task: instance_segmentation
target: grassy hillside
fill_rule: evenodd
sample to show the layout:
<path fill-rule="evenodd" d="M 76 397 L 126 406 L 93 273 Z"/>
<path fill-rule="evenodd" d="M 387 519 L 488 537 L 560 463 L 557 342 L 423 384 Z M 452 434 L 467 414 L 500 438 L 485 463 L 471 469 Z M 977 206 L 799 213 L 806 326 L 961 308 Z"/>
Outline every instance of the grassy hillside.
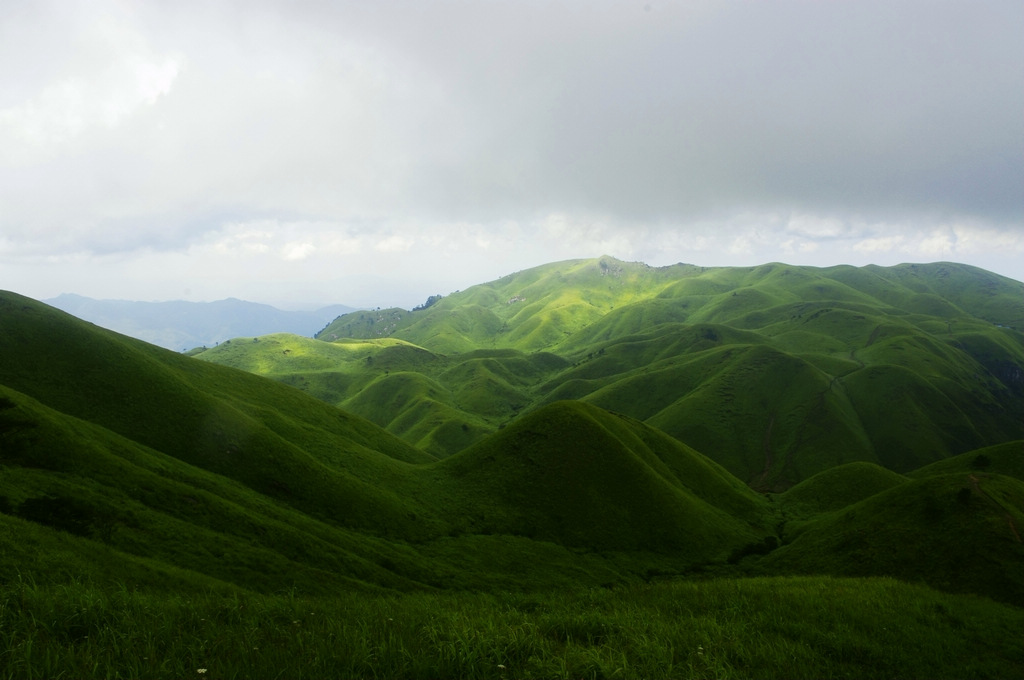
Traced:
<path fill-rule="evenodd" d="M 1024 575 L 1019 568 L 1024 559 L 1024 482 L 1019 478 L 1022 442 L 967 453 L 917 470 L 907 478 L 864 464 L 843 466 L 817 475 L 774 499 L 783 516 L 784 545 L 760 561 L 757 567 L 769 573 L 822 573 L 865 576 L 885 574 L 909 581 L 920 581 L 947 591 L 980 593 L 997 600 L 1024 607 Z"/>
<path fill-rule="evenodd" d="M 318 357 L 315 369 L 249 340 L 200 353 L 200 358 L 242 367 L 293 384 L 328 402 L 352 410 L 436 456 L 445 457 L 466 448 L 525 412 L 560 399 L 583 400 L 642 420 L 699 449 L 755 488 L 780 491 L 833 466 L 858 461 L 874 463 L 902 473 L 965 451 L 1024 437 L 1024 284 L 971 267 L 951 264 L 816 268 L 773 264 L 747 268 L 651 267 L 604 258 L 548 264 L 454 293 L 419 311 L 385 310 L 341 316 L 318 337 L 333 340 L 316 350 L 304 339 L 302 353 Z M 332 347 L 360 349 L 343 356 Z"/>
<path fill-rule="evenodd" d="M 353 339 L 328 343 L 285 333 L 253 338 L 238 338 L 198 354 L 199 359 L 245 370 L 289 384 L 346 411 L 358 414 L 433 456 L 447 456 L 483 438 L 533 402 L 532 388 L 546 376 L 571 364 L 565 359 L 543 352 L 527 354 L 514 350 L 480 350 L 450 357 L 392 338 L 368 340 Z"/>
<path fill-rule="evenodd" d="M 1024 441 L 1014 441 L 1003 444 L 972 451 L 925 466 L 908 474 L 912 478 L 926 477 L 931 475 L 959 473 L 965 474 L 984 473 L 991 473 L 1009 476 L 1024 481 Z"/>
<path fill-rule="evenodd" d="M 284 385 L 242 372 L 194 360 L 99 329 L 27 299 L 5 294 L 0 299 L 6 329 L 0 340 L 0 383 L 31 397 L 57 412 L 93 423 L 127 439 L 197 467 L 227 477 L 313 515 L 375 533 L 432 534 L 442 525 L 409 521 L 409 507 L 416 499 L 401 496 L 401 481 L 410 462 L 429 460 L 424 454 L 357 417 L 342 412 Z"/>
<path fill-rule="evenodd" d="M 40 573 L 99 572 L 103 564 L 141 565 L 140 582 L 153 581 L 152 570 L 265 590 L 286 584 L 316 591 L 345 586 L 404 588 L 559 583 L 566 579 L 608 584 L 641 574 L 715 567 L 779 534 L 778 521 L 792 521 L 780 537 L 794 540 L 771 559 L 836 532 L 819 528 L 854 501 L 879 504 L 878 521 L 897 528 L 880 497 L 917 487 L 884 470 L 868 462 L 824 472 L 769 504 L 719 465 L 646 423 L 667 416 L 642 411 L 662 398 L 656 382 L 664 372 L 666 385 L 692 383 L 697 394 L 709 390 L 707 376 L 719 375 L 717 390 L 734 389 L 723 424 L 758 409 L 757 392 L 744 386 L 792 380 L 804 370 L 818 389 L 830 389 L 815 367 L 769 347 L 715 346 L 710 331 L 729 338 L 727 327 L 699 327 L 687 335 L 660 332 L 634 337 L 574 367 L 555 355 L 492 349 L 450 358 L 395 340 L 331 344 L 280 336 L 225 344 L 238 360 L 299 361 L 311 376 L 325 367 L 378 363 L 382 369 L 356 397 L 369 406 L 372 397 L 430 405 L 431 390 L 439 407 L 479 398 L 478 412 L 505 419 L 501 400 L 521 398 L 553 372 L 599 382 L 624 370 L 629 376 L 594 392 L 591 400 L 638 383 L 621 401 L 638 413 L 613 414 L 586 402 L 562 401 L 529 409 L 460 453 L 438 461 L 366 421 L 275 381 L 174 354 L 99 329 L 19 296 L 4 294 L 1 422 L 4 436 L 0 497 L 10 562 L 36 565 Z M 58 568 L 67 550 L 56 546 L 54 530 L 90 543 L 81 561 Z M 993 481 L 979 484 L 1013 496 L 1003 477 L 1005 448 L 988 451 Z M 675 414 L 713 425 L 711 397 Z M 943 504 L 948 490 L 929 481 L 914 502 Z M 646 380 L 627 369 L 631 352 L 651 361 Z M 672 337 L 705 344 L 688 355 L 665 343 Z M 896 566 L 884 565 L 866 573 L 906 575 Z M 489 380 L 509 387 L 491 392 L 478 386 Z M 354 382 L 368 377 L 365 368 L 352 372 Z M 445 393 L 444 378 L 463 388 Z M 42 542 L 54 551 L 25 548 Z M 936 577 L 939 586 L 960 582 Z M 833 405 L 837 423 L 846 414 Z M 829 409 L 828 394 L 817 402 Z"/>
<path fill-rule="evenodd" d="M 459 494 L 446 502 L 465 523 L 461 530 L 477 533 L 514 533 L 571 546 L 603 550 L 652 550 L 685 553 L 694 563 L 723 558 L 728 551 L 759 533 L 747 523 L 761 524 L 765 509 L 763 500 L 719 467 L 683 445 L 638 422 L 576 402 L 559 402 L 533 413 L 473 447 L 434 466 L 439 474 L 456 481 Z"/>
<path fill-rule="evenodd" d="M 922 581 L 943 590 L 976 593 L 1024 607 L 1024 581 L 1019 572 L 1024 557 L 1024 547 L 1019 536 L 1024 525 L 1024 482 L 1000 475 L 937 475 L 906 483 L 871 497 L 809 526 L 792 541 L 765 558 L 762 567 L 770 572 L 817 573 L 856 575 L 888 574 L 907 581 Z"/>
<path fill-rule="evenodd" d="M 373 314 L 360 312 L 341 316 L 319 333 L 318 338 L 331 340 L 349 337 L 398 337 L 445 354 L 497 347 L 515 348 L 525 352 L 556 348 L 569 335 L 590 325 L 613 309 L 657 294 L 676 277 L 701 271 L 698 267 L 679 265 L 668 268 L 654 268 L 638 263 L 626 263 L 606 257 L 596 260 L 579 260 L 554 263 L 516 273 L 448 296 L 422 311 L 386 310 Z"/>
<path fill-rule="evenodd" d="M 306 592 L 329 592 L 340 587 L 410 587 L 411 581 L 378 566 L 386 558 L 397 561 L 402 551 L 393 544 L 312 517 L 294 507 L 274 501 L 237 482 L 190 465 L 83 420 L 64 415 L 8 388 L 0 388 L 0 428 L 4 442 L 0 480 L 0 520 L 3 524 L 0 572 L 6 580 L 19 573 L 55 582 L 86 574 L 103 581 L 114 578 L 144 585 L 166 583 L 202 587 L 212 579 L 264 592 L 294 586 Z"/>
<path fill-rule="evenodd" d="M 837 333 L 812 333 L 814 351 L 795 352 L 794 319 L 753 327 L 756 309 L 738 300 L 736 324 L 668 322 L 624 334 L 625 313 L 585 355 L 489 348 L 450 355 L 393 337 L 326 343 L 282 334 L 223 343 L 214 354 L 246 371 L 168 352 L 103 330 L 13 293 L 0 297 L 0 677 L 103 676 L 280 675 L 730 677 L 944 677 L 1003 677 L 1024 660 L 1017 632 L 1024 603 L 1024 473 L 1021 440 L 950 456 L 902 475 L 886 468 L 927 459 L 903 428 L 933 446 L 968 446 L 980 423 L 1002 423 L 993 395 L 1012 395 L 1013 376 L 985 373 L 984 362 L 960 365 L 963 348 L 903 316 L 873 327 L 861 348 L 833 346 L 861 336 L 856 311 L 808 313 Z M 902 449 L 879 452 L 857 403 L 873 390 L 900 419 L 883 431 Z M 1012 333 L 967 318 L 973 346 L 994 366 L 1016 350 Z M 744 480 L 666 433 L 675 426 L 723 442 L 721 459 L 756 470 Z M 774 483 L 788 475 L 806 478 L 784 493 L 762 496 L 745 482 Z M 461 450 L 440 459 L 395 436 Z M 340 395 L 361 417 L 302 391 Z M 745 273 L 747 285 L 785 275 L 761 269 Z M 969 395 L 992 421 L 972 414 Z M 762 294 L 788 305 L 781 291 Z M 931 423 L 938 435 L 914 431 Z"/>
<path fill-rule="evenodd" d="M 907 482 L 907 478 L 875 464 L 864 462 L 857 462 L 834 467 L 817 474 L 776 497 L 780 505 L 790 511 L 800 515 L 811 515 L 843 509 L 853 504 Z"/>
<path fill-rule="evenodd" d="M 111 333 L 19 296 L 4 293 L 0 303 L 5 328 L 0 365 L 0 499 L 9 570 L 21 564 L 45 574 L 96 573 L 102 565 L 123 560 L 122 577 L 146 559 L 158 569 L 260 590 L 295 587 L 316 592 L 342 587 L 416 588 L 474 584 L 611 583 L 653 570 L 675 572 L 723 559 L 730 550 L 764 533 L 763 501 L 710 461 L 648 427 L 588 406 L 561 404 L 538 410 L 524 425 L 551 440 L 537 452 L 539 465 L 512 471 L 516 450 L 505 445 L 524 432 L 519 422 L 443 464 L 366 421 L 283 384 L 234 369 L 184 357 Z M 548 356 L 485 351 L 446 369 L 515 381 L 558 360 Z M 359 397 L 417 401 L 434 386 L 418 372 L 389 370 Z M 319 358 L 283 335 L 251 342 L 315 371 Z M 433 361 L 433 355 L 401 343 L 382 341 L 380 362 L 395 368 Z M 52 532 L 65 532 L 91 543 L 81 559 L 67 561 Z M 565 459 L 562 439 L 588 446 Z M 548 474 L 572 461 L 577 474 Z M 353 347 L 325 345 L 336 353 L 353 352 Z"/>

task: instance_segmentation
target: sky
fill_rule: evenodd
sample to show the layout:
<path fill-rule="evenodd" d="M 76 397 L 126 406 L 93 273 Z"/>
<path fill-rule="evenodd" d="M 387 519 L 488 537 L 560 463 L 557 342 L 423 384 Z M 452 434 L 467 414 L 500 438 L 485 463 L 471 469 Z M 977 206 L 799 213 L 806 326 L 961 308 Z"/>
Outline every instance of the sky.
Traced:
<path fill-rule="evenodd" d="M 234 297 L 296 309 L 324 303 L 410 308 L 433 294 L 445 294 L 547 262 L 605 255 L 654 265 L 748 266 L 774 261 L 817 266 L 957 261 L 1024 281 L 1024 2 L 918 1 L 427 0 L 397 1 L 0 0 L 0 288 L 43 299 L 69 292 L 96 298 L 205 301 Z"/>

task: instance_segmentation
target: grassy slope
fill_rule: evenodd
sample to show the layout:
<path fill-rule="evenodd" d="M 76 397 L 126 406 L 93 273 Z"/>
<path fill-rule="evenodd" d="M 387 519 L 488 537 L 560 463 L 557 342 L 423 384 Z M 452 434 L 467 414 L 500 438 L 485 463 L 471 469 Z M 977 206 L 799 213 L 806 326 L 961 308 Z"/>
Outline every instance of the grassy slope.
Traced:
<path fill-rule="evenodd" d="M 684 265 L 655 269 L 639 263 L 626 263 L 605 257 L 597 260 L 579 260 L 559 262 L 530 269 L 450 295 L 422 312 L 391 311 L 376 313 L 373 324 L 368 323 L 371 313 L 356 313 L 342 316 L 318 334 L 318 338 L 375 337 L 386 334 L 447 354 L 497 347 L 513 348 L 528 352 L 557 347 L 569 335 L 586 327 L 617 307 L 655 295 L 676 277 L 699 272 L 700 268 Z"/>
<path fill-rule="evenodd" d="M 637 422 L 576 402 L 558 402 L 534 413 L 469 449 L 434 466 L 446 479 L 457 480 L 457 492 L 448 503 L 465 522 L 463 530 L 475 533 L 514 533 L 577 547 L 604 550 L 653 550 L 684 553 L 695 562 L 711 561 L 756 534 L 755 526 L 763 521 L 764 502 L 718 466 L 675 441 Z"/>
<path fill-rule="evenodd" d="M 364 417 L 433 456 L 445 456 L 462 449 L 487 435 L 533 401 L 529 391 L 545 376 L 568 365 L 567 361 L 549 353 L 524 353 L 514 350 L 479 350 L 450 358 L 392 338 L 340 341 L 328 343 L 283 333 L 255 338 L 239 338 L 197 354 L 203 360 L 239 368 L 284 382 L 327 402 Z"/>
<path fill-rule="evenodd" d="M 1013 477 L 1024 482 L 1024 441 L 1014 441 L 991 447 L 987 447 L 936 462 L 909 473 L 909 477 L 916 478 L 939 474 L 966 473 L 993 473 Z"/>
<path fill-rule="evenodd" d="M 185 571 L 193 588 L 215 579 L 265 592 L 293 586 L 307 592 L 329 592 L 340 587 L 410 587 L 415 582 L 380 567 L 378 562 L 411 562 L 408 552 L 389 542 L 316 519 L 286 504 L 278 503 L 241 484 L 175 459 L 91 423 L 62 414 L 8 388 L 0 387 L 0 430 L 4 444 L 0 464 L 0 503 L 5 509 L 1 573 L 5 579 L 18 572 L 60 581 L 71 575 L 95 574 L 148 585 L 174 573 L 171 583 L 180 582 Z M 65 538 L 54 529 L 86 540 Z"/>
<path fill-rule="evenodd" d="M 327 598 L 205 593 L 170 597 L 126 590 L 110 591 L 79 583 L 54 588 L 19 582 L 0 589 L 0 608 L 0 675 L 7 677 L 133 677 L 358 678 L 591 678 L 845 678 L 1000 679 L 1017 677 L 1024 658 L 1019 632 L 1024 626 L 1024 611 L 980 598 L 946 594 L 889 579 L 849 579 L 806 577 L 659 583 L 615 589 L 572 589 L 542 593 L 417 593 L 385 598 L 346 593 Z"/>
<path fill-rule="evenodd" d="M 776 498 L 784 519 L 797 520 L 787 527 L 785 545 L 760 561 L 758 567 L 769 573 L 825 573 L 860 576 L 885 574 L 909 581 L 922 581 L 943 590 L 976 593 L 1024 607 L 1024 578 L 1019 567 L 1024 561 L 1024 480 L 1000 472 L 1020 473 L 1021 442 L 968 453 L 918 470 L 909 479 L 863 464 L 841 467 L 818 475 Z M 865 487 L 863 499 L 858 501 L 857 483 Z M 985 461 L 978 470 L 978 456 L 983 454 Z"/>
<path fill-rule="evenodd" d="M 316 591 L 350 583 L 402 588 L 467 583 L 538 585 L 571 579 L 601 584 L 653 569 L 672 572 L 713 559 L 762 532 L 763 502 L 739 482 L 695 452 L 649 428 L 589 406 L 560 404 L 536 411 L 527 423 L 550 440 L 538 452 L 540 465 L 511 471 L 503 442 L 524 431 L 513 425 L 451 463 L 438 463 L 366 421 L 337 410 L 290 387 L 243 372 L 190 359 L 118 336 L 16 295 L 0 296 L 5 328 L 0 376 L 3 449 L 0 472 L 0 504 L 15 564 L 26 555 L 14 545 L 52 542 L 52 530 L 67 531 L 114 551 L 174 568 L 261 590 L 291 585 Z M 495 375 L 553 360 L 514 352 L 486 352 L 456 366 Z M 394 344 L 388 347 L 421 357 L 421 351 Z M 586 447 L 562 450 L 564 439 Z M 531 554 L 529 566 L 516 563 Z"/>
<path fill-rule="evenodd" d="M 649 267 L 602 258 L 550 264 L 454 293 L 426 310 L 410 313 L 388 312 L 402 318 L 374 329 L 431 350 L 435 360 L 411 368 L 435 381 L 443 398 L 429 410 L 414 399 L 387 405 L 359 396 L 382 370 L 377 358 L 356 370 L 336 369 L 338 389 L 327 395 L 441 457 L 462 449 L 521 412 L 558 399 L 582 399 L 641 418 L 713 457 L 742 479 L 762 489 L 783 489 L 831 466 L 854 461 L 875 462 L 902 473 L 941 458 L 1024 435 L 1019 413 L 1024 409 L 1024 285 L 975 268 L 951 264 L 816 268 L 772 264 L 747 268 Z M 570 363 L 549 363 L 542 372 L 494 371 L 459 366 L 466 351 L 493 347 L 517 350 L 522 358 L 539 349 L 550 350 Z M 349 315 L 338 318 L 333 329 L 367 333 Z M 454 424 L 445 437 L 430 436 L 442 421 Z"/>
<path fill-rule="evenodd" d="M 842 509 L 877 494 L 907 482 L 906 477 L 875 464 L 864 462 L 856 462 L 834 467 L 817 474 L 776 497 L 780 505 L 802 515 L 810 515 Z"/>
<path fill-rule="evenodd" d="M 194 361 L 107 333 L 16 295 L 1 295 L 0 377 L 0 598 L 22 598 L 18 607 L 0 607 L 3 612 L 24 611 L 26 579 L 59 585 L 77 577 L 89 579 L 93 604 L 68 620 L 96 611 L 111 581 L 170 593 L 233 592 L 233 585 L 264 592 L 290 587 L 306 593 L 434 586 L 502 590 L 618 583 L 640 574 L 673 573 L 722 560 L 746 544 L 757 544 L 788 508 L 804 523 L 784 547 L 741 566 L 767 573 L 883 574 L 1021 605 L 1024 585 L 1020 572 L 1024 498 L 1019 442 L 968 453 L 901 478 L 870 464 L 849 465 L 817 476 L 768 503 L 716 464 L 639 420 L 578 402 L 559 402 L 531 411 L 461 453 L 436 462 L 366 421 L 347 415 L 285 386 L 233 370 Z M 845 619 L 828 638 L 807 637 L 806 647 L 831 649 L 826 658 L 806 657 L 805 674 L 854 673 L 883 664 L 887 672 L 912 675 L 906 662 L 886 655 Z M 745 626 L 765 627 L 752 613 L 777 600 L 779 580 L 725 582 L 711 588 L 734 613 L 742 601 L 754 609 L 713 623 L 718 635 L 740 635 Z M 969 606 L 924 590 L 892 585 L 886 592 L 933 629 L 975 630 Z M 86 647 L 23 622 L 4 626 L 9 661 L 61 659 L 65 669 L 72 659 L 56 648 L 38 659 L 28 654 L 32 643 L 92 654 Z M 772 667 L 766 647 L 739 646 L 689 675 L 722 674 Z M 559 362 L 509 351 L 468 356 L 475 371 L 513 381 L 501 368 Z M 875 601 L 877 582 L 819 581 L 808 605 L 851 587 L 858 601 Z M 572 631 L 556 641 L 598 630 L 620 651 L 640 642 L 608 637 L 609 630 L 576 602 Z M 554 670 L 558 652 L 546 649 L 521 671 L 525 675 Z M 391 343 L 402 355 L 395 362 L 428 359 L 417 349 Z M 992 648 L 999 661 L 1019 658 L 1019 649 Z M 572 665 L 582 673 L 622 661 L 600 656 L 600 666 Z M 753 359 L 786 355 L 770 348 L 752 348 Z M 636 675 L 668 671 L 648 659 Z M 60 602 L 51 588 L 33 606 Z M 952 633 L 940 633 L 933 645 L 944 650 Z M 986 616 L 1003 621 L 1008 610 L 989 609 Z M 153 640 L 152 620 L 139 631 Z M 778 634 L 792 641 L 793 629 Z"/>
<path fill-rule="evenodd" d="M 402 481 L 410 464 L 431 459 L 364 420 L 339 411 L 286 386 L 245 373 L 193 360 L 99 329 L 27 299 L 7 294 L 0 297 L 0 310 L 8 327 L 0 338 L 0 350 L 7 359 L 0 364 L 0 383 L 34 398 L 53 409 L 90 422 L 187 463 L 230 478 L 310 514 L 356 528 L 381 534 L 430 535 L 442 529 L 441 522 L 410 522 L 409 515 L 418 502 L 402 492 Z"/>

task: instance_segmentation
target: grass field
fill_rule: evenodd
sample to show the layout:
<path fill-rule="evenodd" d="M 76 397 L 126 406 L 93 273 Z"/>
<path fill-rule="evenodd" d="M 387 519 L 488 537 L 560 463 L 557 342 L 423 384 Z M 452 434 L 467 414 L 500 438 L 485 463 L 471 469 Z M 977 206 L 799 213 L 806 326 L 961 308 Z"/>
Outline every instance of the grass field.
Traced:
<path fill-rule="evenodd" d="M 244 593 L 172 595 L 96 587 L 78 582 L 45 587 L 19 580 L 0 587 L 0 678 L 370 678 L 826 678 L 1009 678 L 1018 676 L 1024 659 L 1019 632 L 1024 628 L 1024 610 L 969 596 L 949 595 L 888 579 L 847 579 L 803 577 L 676 581 L 610 589 L 533 592 L 464 592 L 367 595 L 348 593 L 314 599 L 287 594 L 263 596 Z"/>

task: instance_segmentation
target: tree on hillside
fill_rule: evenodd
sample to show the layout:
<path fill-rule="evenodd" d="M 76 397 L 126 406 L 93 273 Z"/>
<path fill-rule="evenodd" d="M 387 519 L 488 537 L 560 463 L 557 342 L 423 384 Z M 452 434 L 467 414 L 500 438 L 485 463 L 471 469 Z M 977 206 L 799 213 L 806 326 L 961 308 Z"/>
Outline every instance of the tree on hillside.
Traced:
<path fill-rule="evenodd" d="M 441 295 L 430 295 L 424 303 L 413 308 L 413 312 L 425 310 L 435 304 L 444 297 Z"/>

